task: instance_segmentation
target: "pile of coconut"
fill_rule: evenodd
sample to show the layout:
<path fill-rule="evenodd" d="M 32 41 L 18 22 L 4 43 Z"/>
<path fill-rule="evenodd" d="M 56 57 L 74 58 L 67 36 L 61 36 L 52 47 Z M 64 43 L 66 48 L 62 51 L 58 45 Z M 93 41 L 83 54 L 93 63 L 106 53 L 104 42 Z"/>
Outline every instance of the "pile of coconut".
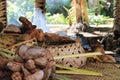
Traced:
<path fill-rule="evenodd" d="M 0 60 L 0 78 L 3 80 L 48 80 L 51 74 L 54 70 L 55 61 L 54 61 L 52 56 L 50 52 L 47 50 L 41 47 L 35 46 L 30 47 L 26 45 L 21 45 L 16 52 L 14 59 L 2 59 L 2 56 L 1 59 L 3 60 Z"/>

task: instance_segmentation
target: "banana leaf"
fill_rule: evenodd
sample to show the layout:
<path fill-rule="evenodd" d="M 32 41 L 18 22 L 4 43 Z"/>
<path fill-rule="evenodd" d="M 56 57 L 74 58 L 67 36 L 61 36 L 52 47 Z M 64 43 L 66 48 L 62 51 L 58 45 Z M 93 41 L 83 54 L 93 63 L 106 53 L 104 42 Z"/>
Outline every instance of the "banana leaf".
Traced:
<path fill-rule="evenodd" d="M 1 51 L 9 54 L 14 54 L 16 53 L 12 51 L 7 49 L 1 49 Z"/>
<path fill-rule="evenodd" d="M 98 55 L 103 55 L 99 52 L 91 52 L 93 53 L 88 53 L 76 54 L 65 55 L 59 56 L 55 56 L 54 59 L 60 59 L 65 58 L 78 57 L 87 56 L 85 57 L 90 57 Z"/>
<path fill-rule="evenodd" d="M 73 80 L 69 78 L 62 75 L 57 74 L 53 73 L 52 72 L 52 77 L 58 80 Z"/>
<path fill-rule="evenodd" d="M 8 54 L 4 52 L 0 52 L 0 56 L 1 55 L 6 58 L 14 59 L 15 57 L 15 55 Z"/>
<path fill-rule="evenodd" d="M 56 64 L 56 67 L 67 69 L 68 70 L 56 70 L 56 73 L 62 73 L 66 74 L 64 73 L 69 74 L 77 74 L 90 75 L 102 76 L 102 73 L 97 72 L 88 70 L 75 68 L 71 67 L 64 66 L 62 65 Z"/>

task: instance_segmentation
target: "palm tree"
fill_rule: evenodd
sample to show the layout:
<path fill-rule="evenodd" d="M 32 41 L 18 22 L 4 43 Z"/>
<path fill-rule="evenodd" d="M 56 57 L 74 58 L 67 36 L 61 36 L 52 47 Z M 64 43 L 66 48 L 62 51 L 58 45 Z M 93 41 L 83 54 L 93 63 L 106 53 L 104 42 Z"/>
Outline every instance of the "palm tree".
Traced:
<path fill-rule="evenodd" d="M 114 19 L 115 17 L 114 22 L 114 30 L 116 30 L 120 31 L 120 0 L 115 0 L 115 4 L 114 15 Z"/>

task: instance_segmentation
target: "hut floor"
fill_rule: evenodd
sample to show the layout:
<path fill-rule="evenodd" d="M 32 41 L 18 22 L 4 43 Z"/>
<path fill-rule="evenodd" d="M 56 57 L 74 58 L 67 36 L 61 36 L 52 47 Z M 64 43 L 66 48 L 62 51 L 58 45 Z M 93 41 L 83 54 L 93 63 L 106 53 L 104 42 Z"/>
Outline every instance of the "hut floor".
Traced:
<path fill-rule="evenodd" d="M 81 75 L 71 75 L 73 76 L 69 75 L 64 75 L 72 79 L 73 80 L 120 80 L 120 69 L 114 65 L 120 66 L 120 64 L 116 64 L 104 63 L 89 63 L 83 67 L 81 68 L 84 69 L 95 71 L 100 72 L 104 75 L 100 76 L 95 76 Z"/>

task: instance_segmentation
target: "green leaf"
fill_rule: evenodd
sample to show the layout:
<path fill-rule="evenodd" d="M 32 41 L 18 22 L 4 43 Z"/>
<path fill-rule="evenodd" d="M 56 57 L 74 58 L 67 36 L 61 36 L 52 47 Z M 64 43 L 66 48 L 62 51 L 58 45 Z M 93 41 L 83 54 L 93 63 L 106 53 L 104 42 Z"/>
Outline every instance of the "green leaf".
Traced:
<path fill-rule="evenodd" d="M 67 58 L 76 57 L 80 57 L 84 56 L 89 57 L 97 55 L 103 55 L 99 52 L 94 52 L 90 53 L 86 53 L 78 54 L 73 54 L 60 56 L 55 56 L 54 59 L 58 59 Z"/>
<path fill-rule="evenodd" d="M 73 80 L 62 75 L 57 75 L 59 74 L 52 73 L 52 75 L 55 79 L 62 80 Z"/>
<path fill-rule="evenodd" d="M 15 52 L 11 51 L 12 50 L 4 49 L 2 47 L 1 51 L 9 54 L 15 54 Z"/>
<path fill-rule="evenodd" d="M 65 66 L 57 64 L 56 63 L 56 67 L 67 69 L 68 70 L 56 70 L 56 73 L 60 73 L 73 74 L 77 74 L 90 75 L 102 76 L 102 73 L 97 72 L 83 69 L 79 69 Z"/>
<path fill-rule="evenodd" d="M 0 56 L 1 54 L 2 56 L 7 58 L 14 59 L 15 57 L 15 55 L 8 54 L 4 52 L 0 52 Z"/>

